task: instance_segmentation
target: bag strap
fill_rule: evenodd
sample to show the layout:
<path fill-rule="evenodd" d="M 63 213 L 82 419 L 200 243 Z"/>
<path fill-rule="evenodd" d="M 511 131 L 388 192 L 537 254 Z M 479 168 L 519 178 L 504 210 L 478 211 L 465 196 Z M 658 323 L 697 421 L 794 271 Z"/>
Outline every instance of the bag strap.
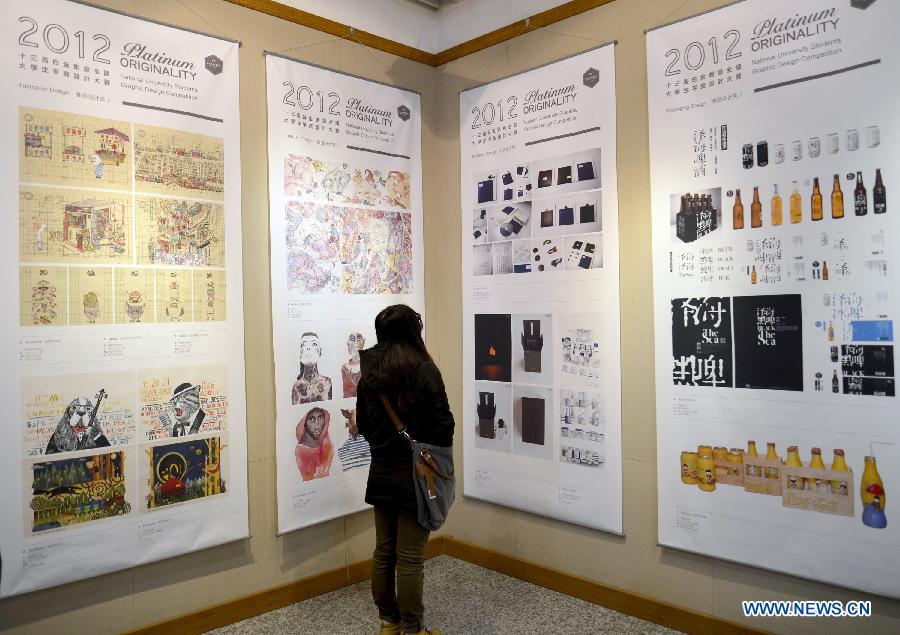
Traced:
<path fill-rule="evenodd" d="M 418 451 L 423 462 L 440 477 L 446 479 L 450 479 L 451 475 L 445 474 L 436 464 L 430 452 L 427 448 L 417 449 L 415 440 L 411 438 L 406 427 L 399 418 L 386 395 L 383 393 L 378 393 L 384 407 L 395 426 L 399 434 L 405 438 L 413 452 Z"/>
<path fill-rule="evenodd" d="M 416 449 L 414 445 L 415 441 L 410 437 L 405 426 L 396 413 L 387 397 L 384 393 L 379 393 L 381 401 L 390 418 L 396 427 L 398 433 L 406 439 L 412 449 Z"/>

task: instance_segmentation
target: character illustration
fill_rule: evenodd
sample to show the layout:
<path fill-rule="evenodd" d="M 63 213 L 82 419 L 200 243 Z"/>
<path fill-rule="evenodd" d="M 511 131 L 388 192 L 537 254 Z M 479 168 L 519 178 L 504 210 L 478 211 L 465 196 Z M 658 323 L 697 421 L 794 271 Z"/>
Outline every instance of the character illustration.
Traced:
<path fill-rule="evenodd" d="M 297 425 L 295 431 L 298 444 L 295 449 L 295 457 L 302 479 L 307 481 L 328 476 L 330 472 L 334 451 L 333 445 L 329 435 L 330 413 L 322 408 L 313 407 Z"/>
<path fill-rule="evenodd" d="M 300 346 L 300 357 L 301 371 L 292 387 L 292 404 L 299 404 L 332 399 L 332 380 L 320 374 L 317 365 L 322 353 L 321 341 L 317 333 L 307 332 L 301 335 Z"/>
<path fill-rule="evenodd" d="M 360 352 L 365 346 L 365 337 L 360 333 L 352 333 L 348 336 L 347 345 L 347 349 L 350 356 L 349 360 L 341 367 L 343 390 L 343 395 L 345 398 L 356 397 L 357 393 L 357 386 L 359 382 L 361 374 L 360 367 Z"/>
<path fill-rule="evenodd" d="M 321 185 L 330 201 L 342 195 L 344 190 L 351 179 L 350 175 L 347 172 L 340 169 L 333 169 L 324 176 Z"/>
<path fill-rule="evenodd" d="M 93 405 L 90 400 L 82 397 L 73 399 L 68 405 L 58 423 L 56 429 L 48 443 L 45 454 L 49 454 L 111 446 L 98 421 L 98 410 L 103 399 L 107 397 L 105 390 L 101 389 L 95 397 Z"/>
<path fill-rule="evenodd" d="M 210 280 L 207 284 L 207 320 L 211 321 L 215 320 L 215 284 Z"/>
<path fill-rule="evenodd" d="M 313 178 L 315 171 L 315 162 L 310 157 L 302 157 L 294 155 L 290 155 L 285 159 L 284 178 L 285 193 L 290 196 L 312 192 L 315 188 L 315 182 Z"/>
<path fill-rule="evenodd" d="M 83 309 L 85 318 L 89 323 L 93 324 L 95 323 L 99 313 L 99 298 L 95 292 L 91 291 L 83 295 Z"/>
<path fill-rule="evenodd" d="M 142 293 L 137 290 L 131 290 L 128 294 L 125 301 L 125 307 L 126 313 L 131 323 L 139 322 L 144 312 L 146 304 Z"/>
<path fill-rule="evenodd" d="M 181 304 L 179 294 L 178 284 L 175 280 L 170 283 L 170 296 L 166 304 L 165 312 L 167 316 L 173 322 L 180 322 L 185 312 Z"/>
<path fill-rule="evenodd" d="M 389 204 L 400 207 L 404 209 L 409 209 L 410 205 L 410 182 L 408 174 L 396 170 L 389 172 L 386 184 L 387 191 L 386 198 Z"/>
<path fill-rule="evenodd" d="M 98 154 L 95 153 L 89 156 L 94 168 L 95 177 L 98 179 L 102 178 L 104 173 L 104 166 L 103 161 Z"/>
<path fill-rule="evenodd" d="M 35 246 L 37 251 L 43 251 L 45 247 L 45 243 L 44 236 L 47 228 L 46 224 L 42 223 L 36 231 L 35 240 Z"/>
<path fill-rule="evenodd" d="M 345 426 L 348 431 L 349 438 L 338 450 L 338 455 L 341 462 L 343 471 L 348 471 L 355 468 L 368 466 L 371 461 L 371 456 L 369 444 L 362 436 L 359 432 L 357 425 L 357 410 L 355 409 L 341 409 L 341 412 L 345 419 Z"/>
<path fill-rule="evenodd" d="M 374 173 L 369 169 L 361 170 L 357 169 L 352 180 L 353 182 L 353 195 L 350 202 L 361 204 L 376 206 L 379 198 L 379 190 Z"/>
<path fill-rule="evenodd" d="M 32 316 L 33 324 L 38 325 L 46 325 L 55 323 L 57 318 L 56 305 L 56 298 L 57 290 L 55 286 L 51 286 L 47 280 L 42 279 L 32 288 Z"/>
<path fill-rule="evenodd" d="M 201 407 L 200 396 L 200 385 L 193 385 L 187 382 L 181 384 L 174 390 L 173 395 L 169 402 L 169 409 L 174 417 L 174 423 L 168 414 L 164 414 L 161 419 L 166 429 L 171 431 L 171 437 L 178 437 L 198 433 L 206 414 Z"/>

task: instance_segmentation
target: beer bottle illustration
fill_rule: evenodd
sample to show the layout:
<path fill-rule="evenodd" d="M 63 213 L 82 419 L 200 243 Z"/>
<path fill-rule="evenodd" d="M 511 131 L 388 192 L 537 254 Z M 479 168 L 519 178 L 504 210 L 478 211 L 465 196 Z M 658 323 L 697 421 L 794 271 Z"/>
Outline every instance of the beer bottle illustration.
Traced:
<path fill-rule="evenodd" d="M 790 199 L 790 222 L 793 224 L 801 223 L 803 214 L 802 209 L 802 198 L 799 192 L 798 181 L 793 181 L 793 190 Z"/>
<path fill-rule="evenodd" d="M 811 198 L 811 219 L 814 221 L 819 221 L 823 219 L 823 197 L 820 189 L 818 176 L 814 178 L 813 192 Z"/>
<path fill-rule="evenodd" d="M 783 209 L 782 211 L 783 202 L 778 190 L 778 186 L 777 183 L 774 187 L 774 192 L 771 201 L 771 221 L 773 226 L 780 226 L 782 223 Z"/>
<path fill-rule="evenodd" d="M 858 170 L 856 177 L 856 184 L 854 192 L 854 200 L 855 216 L 862 216 L 867 215 L 867 192 L 863 182 L 862 172 Z"/>
<path fill-rule="evenodd" d="M 876 214 L 881 214 L 886 213 L 886 190 L 883 182 L 880 168 L 876 170 L 876 175 L 875 184 L 873 188 L 873 212 Z"/>
<path fill-rule="evenodd" d="M 837 219 L 844 217 L 844 204 L 843 193 L 841 189 L 839 175 L 835 174 L 833 178 L 833 189 L 831 197 L 832 213 L 832 218 Z"/>
<path fill-rule="evenodd" d="M 762 226 L 762 208 L 759 196 L 759 190 L 757 186 L 754 186 L 753 191 L 753 199 L 751 205 L 751 227 L 757 228 Z"/>
<path fill-rule="evenodd" d="M 741 199 L 740 189 L 737 189 L 735 202 L 733 208 L 733 230 L 744 229 L 744 208 Z"/>

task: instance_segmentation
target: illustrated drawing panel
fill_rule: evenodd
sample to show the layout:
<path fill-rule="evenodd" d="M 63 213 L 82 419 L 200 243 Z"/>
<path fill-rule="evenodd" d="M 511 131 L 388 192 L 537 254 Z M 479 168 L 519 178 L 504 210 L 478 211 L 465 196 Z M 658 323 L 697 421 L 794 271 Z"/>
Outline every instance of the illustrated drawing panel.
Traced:
<path fill-rule="evenodd" d="M 194 321 L 226 321 L 226 272 L 221 270 L 193 270 L 193 277 Z"/>
<path fill-rule="evenodd" d="M 127 499 L 126 459 L 124 450 L 116 452 L 38 462 L 28 466 L 29 473 L 26 482 L 30 484 L 27 505 L 31 511 L 30 531 L 32 535 L 82 524 L 126 515 L 132 511 L 132 505 Z"/>
<path fill-rule="evenodd" d="M 297 289 L 306 294 L 407 294 L 412 292 L 413 279 L 412 228 L 411 214 L 303 203 L 288 202 L 285 209 L 287 226 L 286 233 L 288 289 Z"/>
<path fill-rule="evenodd" d="M 24 409 L 23 443 L 25 456 L 54 455 L 78 451 L 133 443 L 135 428 L 133 375 L 129 373 L 105 373 L 23 378 L 21 392 Z"/>
<path fill-rule="evenodd" d="M 368 206 L 407 212 L 411 208 L 410 189 L 410 174 L 400 170 L 385 170 L 369 166 L 356 166 L 343 162 L 329 162 L 306 156 L 289 154 L 284 158 L 284 192 L 286 196 L 339 204 Z"/>
<path fill-rule="evenodd" d="M 155 272 L 151 269 L 133 269 L 121 267 L 114 270 L 115 286 L 115 308 L 116 322 L 121 324 L 150 323 L 155 322 Z"/>
<path fill-rule="evenodd" d="M 227 430 L 228 421 L 227 369 L 225 365 L 204 366 L 163 369 L 151 369 L 138 372 L 138 393 L 140 401 L 140 437 L 149 441 L 172 437 L 190 436 L 205 432 Z"/>
<path fill-rule="evenodd" d="M 190 322 L 193 318 L 193 297 L 192 276 L 190 271 L 175 269 L 157 269 L 156 274 L 156 321 L 162 323 Z"/>
<path fill-rule="evenodd" d="M 224 152 L 222 139 L 171 129 L 137 125 L 135 129 L 135 180 L 138 193 L 159 194 L 222 201 L 224 196 Z"/>
<path fill-rule="evenodd" d="M 69 271 L 69 291 L 70 325 L 111 324 L 113 320 L 113 269 L 100 267 L 71 267 Z"/>
<path fill-rule="evenodd" d="M 20 182 L 127 190 L 131 190 L 131 124 L 120 121 L 96 118 L 84 115 L 20 107 L 18 145 Z"/>
<path fill-rule="evenodd" d="M 222 435 L 206 438 L 195 438 L 166 445 L 156 445 L 145 449 L 145 459 L 149 464 L 148 490 L 143 509 L 153 510 L 177 504 L 183 504 L 226 493 L 228 485 L 224 476 L 227 472 L 225 466 L 225 456 L 228 445 Z"/>
<path fill-rule="evenodd" d="M 110 192 L 32 187 L 22 186 L 19 193 L 19 259 L 25 262 L 121 263 L 131 262 L 131 201 L 129 196 Z"/>
<path fill-rule="evenodd" d="M 224 207 L 219 204 L 175 198 L 139 197 L 137 201 L 137 214 L 136 239 L 138 251 L 138 260 L 141 264 L 224 267 L 225 263 Z"/>
<path fill-rule="evenodd" d="M 19 266 L 20 294 L 19 302 L 21 326 L 59 326 L 68 324 L 68 287 L 67 270 L 63 267 Z"/>

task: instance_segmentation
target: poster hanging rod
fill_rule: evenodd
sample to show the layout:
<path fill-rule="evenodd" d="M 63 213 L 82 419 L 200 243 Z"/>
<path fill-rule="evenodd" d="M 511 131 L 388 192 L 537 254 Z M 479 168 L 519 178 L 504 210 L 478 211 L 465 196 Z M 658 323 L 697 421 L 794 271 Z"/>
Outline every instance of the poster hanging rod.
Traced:
<path fill-rule="evenodd" d="M 724 5 L 714 8 L 689 16 L 663 24 L 652 27 L 644 30 L 644 35 L 650 32 L 667 27 L 711 13 L 727 8 L 746 0 L 732 0 L 732 1 Z"/>
<path fill-rule="evenodd" d="M 567 60 L 586 53 L 592 52 L 610 45 L 617 45 L 619 40 L 612 40 L 584 50 L 550 61 L 540 65 L 485 82 L 459 90 L 459 94 L 472 90 L 497 82 L 512 78 L 522 74 L 531 72 L 538 69 Z"/>
<path fill-rule="evenodd" d="M 421 96 L 421 92 L 417 90 L 380 81 L 317 64 L 266 49 L 261 52 L 263 56 L 271 56 L 306 65 L 330 72 L 369 82 L 415 94 Z"/>
<path fill-rule="evenodd" d="M 180 26 L 154 19 L 145 17 L 131 13 L 98 5 L 86 0 L 68 0 L 69 2 L 124 16 L 179 30 L 220 40 L 235 43 L 240 47 L 242 46 L 242 41 L 235 39 L 219 35 Z"/>

